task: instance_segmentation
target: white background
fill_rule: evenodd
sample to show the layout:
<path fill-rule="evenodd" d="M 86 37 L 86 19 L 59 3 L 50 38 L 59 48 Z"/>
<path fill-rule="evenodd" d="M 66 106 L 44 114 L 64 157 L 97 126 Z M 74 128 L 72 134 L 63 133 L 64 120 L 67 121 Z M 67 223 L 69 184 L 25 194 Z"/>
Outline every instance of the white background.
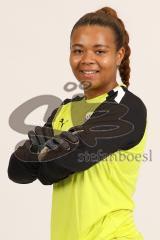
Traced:
<path fill-rule="evenodd" d="M 50 216 L 52 193 L 52 186 L 45 186 L 36 181 L 32 184 L 24 185 L 16 184 L 9 180 L 7 176 L 7 169 L 10 156 L 16 144 L 21 140 L 25 139 L 26 135 L 21 134 L 10 128 L 8 120 L 12 112 L 19 106 L 26 101 L 34 97 L 41 95 L 55 95 L 62 99 L 69 98 L 74 94 L 82 91 L 78 88 L 72 92 L 66 92 L 63 88 L 64 84 L 70 81 L 77 83 L 70 69 L 68 58 L 69 56 L 69 38 L 72 27 L 79 18 L 86 13 L 105 6 L 109 6 L 116 9 L 120 18 L 124 21 L 127 30 L 130 36 L 130 45 L 132 50 L 131 61 L 131 66 L 132 70 L 131 74 L 129 91 L 132 91 L 142 99 L 147 107 L 148 111 L 148 139 L 146 151 L 152 150 L 152 161 L 144 162 L 139 174 L 136 191 L 134 197 L 136 205 L 135 212 L 135 218 L 138 228 L 144 236 L 145 240 L 160 239 L 159 223 L 160 207 L 160 196 L 159 185 L 160 181 L 159 136 L 160 130 L 159 117 L 159 80 L 160 30 L 159 26 L 160 18 L 159 10 L 160 4 L 158 0 L 146 1 L 114 0 L 110 1 L 82 0 L 73 1 L 29 0 L 25 1 L 21 0 L 0 0 L 0 72 L 1 90 L 0 95 L 1 123 L 0 180 L 1 184 L 0 191 L 0 239 L 7 240 L 36 240 L 50 240 Z M 40 125 L 44 125 L 43 118 L 47 107 L 44 106 L 31 113 L 27 120 L 27 124 Z"/>

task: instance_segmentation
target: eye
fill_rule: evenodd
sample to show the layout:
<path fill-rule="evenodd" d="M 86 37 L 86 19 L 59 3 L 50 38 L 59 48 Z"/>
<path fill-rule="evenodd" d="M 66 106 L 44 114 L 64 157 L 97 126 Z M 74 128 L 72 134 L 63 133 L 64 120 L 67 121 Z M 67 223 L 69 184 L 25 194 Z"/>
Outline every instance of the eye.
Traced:
<path fill-rule="evenodd" d="M 83 51 L 80 49 L 76 49 L 72 51 L 74 54 L 78 54 L 77 55 L 82 53 Z"/>
<path fill-rule="evenodd" d="M 102 50 L 97 50 L 96 53 L 98 55 L 102 55 L 106 53 L 106 51 Z"/>

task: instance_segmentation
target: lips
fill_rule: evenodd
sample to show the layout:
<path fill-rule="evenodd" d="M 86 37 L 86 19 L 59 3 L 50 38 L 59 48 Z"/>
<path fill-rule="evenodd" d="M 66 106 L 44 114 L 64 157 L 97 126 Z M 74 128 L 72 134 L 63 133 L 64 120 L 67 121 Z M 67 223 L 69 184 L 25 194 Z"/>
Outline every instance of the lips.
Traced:
<path fill-rule="evenodd" d="M 90 72 L 88 73 L 93 72 L 94 73 L 95 72 L 99 72 L 99 70 L 97 69 L 81 69 L 80 72 L 84 72 L 86 73 Z"/>

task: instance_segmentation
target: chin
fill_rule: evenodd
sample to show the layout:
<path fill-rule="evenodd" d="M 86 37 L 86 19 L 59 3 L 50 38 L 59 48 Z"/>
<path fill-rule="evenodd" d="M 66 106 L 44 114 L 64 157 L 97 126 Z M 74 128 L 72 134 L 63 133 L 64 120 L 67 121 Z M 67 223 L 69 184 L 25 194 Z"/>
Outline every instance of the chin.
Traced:
<path fill-rule="evenodd" d="M 94 80 L 95 81 L 91 80 L 81 80 L 79 81 L 80 83 L 83 87 L 83 90 L 85 87 L 85 91 L 86 90 L 94 89 L 102 87 L 100 83 L 99 83 Z"/>

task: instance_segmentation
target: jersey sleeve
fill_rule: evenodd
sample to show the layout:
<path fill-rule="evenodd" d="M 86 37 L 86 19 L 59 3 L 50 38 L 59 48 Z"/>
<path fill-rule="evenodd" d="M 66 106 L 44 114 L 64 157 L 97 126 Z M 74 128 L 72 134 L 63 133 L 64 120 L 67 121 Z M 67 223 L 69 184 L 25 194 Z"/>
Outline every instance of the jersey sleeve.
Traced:
<path fill-rule="evenodd" d="M 121 101 L 117 103 L 115 100 L 106 101 L 102 103 L 85 123 L 81 125 L 73 127 L 68 130 L 78 137 L 78 142 L 76 143 L 71 142 L 66 139 L 70 145 L 70 149 L 66 150 L 59 148 L 48 152 L 41 163 L 39 168 L 38 179 L 44 184 L 51 184 L 60 180 L 76 172 L 84 171 L 113 153 L 119 150 L 127 150 L 137 145 L 143 137 L 146 128 L 147 110 L 142 100 L 127 90 Z M 62 136 L 63 132 L 60 136 Z"/>

